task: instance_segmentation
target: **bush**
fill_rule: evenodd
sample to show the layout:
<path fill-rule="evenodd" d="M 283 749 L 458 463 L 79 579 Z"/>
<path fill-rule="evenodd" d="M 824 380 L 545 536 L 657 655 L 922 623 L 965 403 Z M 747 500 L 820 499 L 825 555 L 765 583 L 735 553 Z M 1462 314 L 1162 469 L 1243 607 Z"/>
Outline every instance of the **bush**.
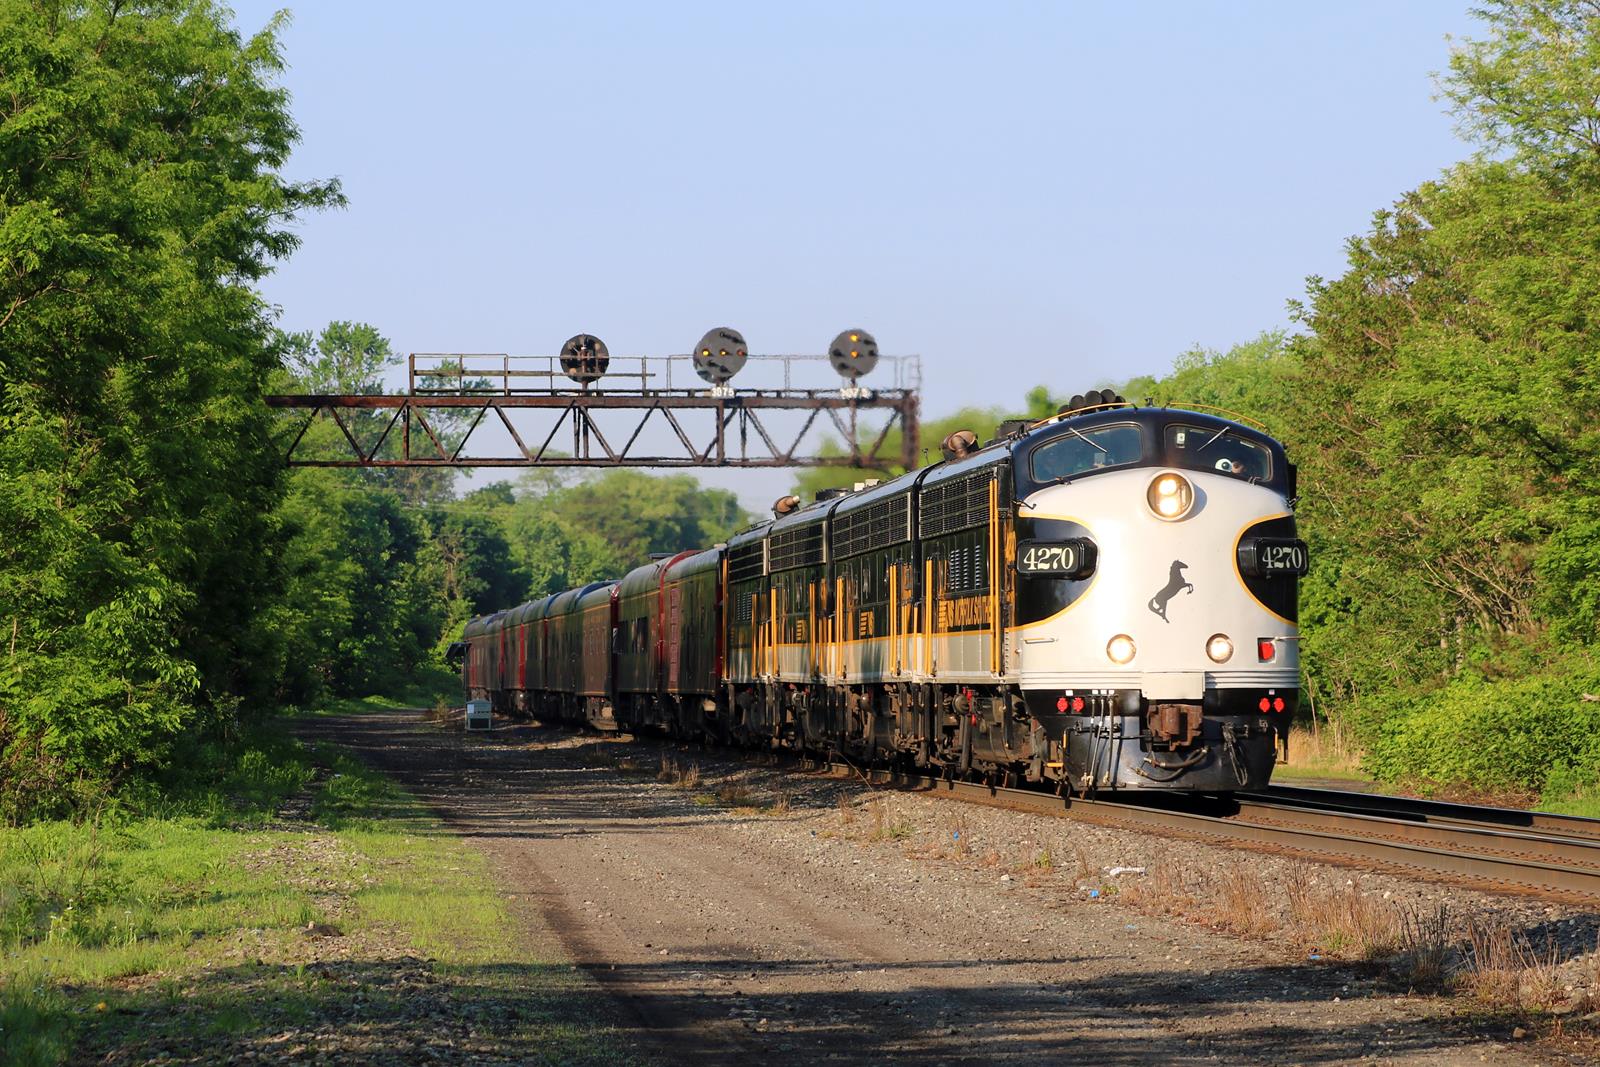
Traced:
<path fill-rule="evenodd" d="M 1469 673 L 1425 696 L 1415 697 L 1392 706 L 1368 736 L 1367 769 L 1384 780 L 1409 779 L 1436 782 L 1462 782 L 1488 789 L 1512 789 L 1542 792 L 1555 787 L 1565 792 L 1578 785 L 1600 779 L 1600 702 L 1584 700 L 1582 695 L 1600 693 L 1600 666 L 1586 657 L 1568 657 L 1546 664 L 1539 672 L 1491 679 L 1480 672 Z"/>

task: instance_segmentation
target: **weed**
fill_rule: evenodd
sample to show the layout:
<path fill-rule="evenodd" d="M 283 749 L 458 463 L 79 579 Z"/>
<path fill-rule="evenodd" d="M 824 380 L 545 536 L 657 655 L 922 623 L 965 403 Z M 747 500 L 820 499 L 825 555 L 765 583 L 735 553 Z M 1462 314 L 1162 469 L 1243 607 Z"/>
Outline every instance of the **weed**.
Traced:
<path fill-rule="evenodd" d="M 694 805 L 700 807 L 714 807 L 718 802 L 718 798 L 708 793 L 697 793 L 691 799 Z"/>
<path fill-rule="evenodd" d="M 700 766 L 696 763 L 689 765 L 673 783 L 675 787 L 687 790 L 694 790 L 700 785 L 701 779 Z"/>
<path fill-rule="evenodd" d="M 1330 956 L 1371 960 L 1392 954 L 1403 944 L 1401 916 L 1394 907 L 1365 893 L 1351 883 L 1335 891 L 1311 887 L 1310 875 L 1302 869 L 1298 878 L 1302 891 L 1291 890 L 1288 895 L 1291 929 L 1297 940 Z"/>
<path fill-rule="evenodd" d="M 681 778 L 682 772 L 676 759 L 663 753 L 660 758 L 660 766 L 656 777 L 659 782 L 674 782 Z"/>
<path fill-rule="evenodd" d="M 1188 917 L 1196 904 L 1175 868 L 1165 865 L 1152 867 L 1146 877 L 1129 885 L 1125 891 L 1126 899 L 1145 910 L 1160 914 Z M 1081 881 L 1093 881 L 1095 874 L 1080 854 L 1079 877 Z"/>
<path fill-rule="evenodd" d="M 1558 973 L 1559 951 L 1553 942 L 1547 942 L 1544 951 L 1537 950 L 1502 921 L 1469 924 L 1466 968 L 1460 979 L 1461 986 L 1476 1000 L 1487 1007 L 1520 1011 L 1546 1011 L 1561 998 L 1562 984 Z"/>
<path fill-rule="evenodd" d="M 1052 855 L 1047 848 L 1038 852 L 1032 862 L 1034 867 L 1044 870 L 1049 870 L 1054 867 L 1054 863 Z"/>
<path fill-rule="evenodd" d="M 1076 862 L 1076 867 L 1074 873 L 1075 878 L 1080 881 L 1085 881 L 1093 879 L 1095 875 L 1095 868 L 1090 862 L 1087 855 L 1081 846 L 1074 844 L 1074 851 Z"/>
<path fill-rule="evenodd" d="M 838 805 L 841 823 L 845 825 L 849 825 L 853 823 L 855 817 L 852 807 L 852 797 L 847 794 L 841 794 L 838 799 Z"/>
<path fill-rule="evenodd" d="M 912 836 L 912 827 L 901 819 L 891 819 L 892 814 L 887 798 L 879 796 L 872 799 L 868 804 L 869 820 L 870 824 L 867 838 L 871 841 L 903 840 Z"/>
<path fill-rule="evenodd" d="M 1221 908 L 1218 924 L 1238 934 L 1253 937 L 1263 937 L 1281 928 L 1259 872 L 1243 867 L 1229 867 L 1222 870 L 1216 890 L 1216 896 Z"/>
<path fill-rule="evenodd" d="M 723 783 L 717 792 L 716 799 L 726 807 L 751 807 L 754 793 L 745 777 L 740 776 Z"/>
<path fill-rule="evenodd" d="M 1408 911 L 1402 917 L 1398 951 L 1391 967 L 1396 978 L 1410 989 L 1421 992 L 1435 992 L 1444 988 L 1451 945 L 1451 920 L 1447 906 L 1441 904 L 1429 912 Z"/>
<path fill-rule="evenodd" d="M 764 809 L 765 814 L 776 817 L 787 816 L 792 810 L 792 796 L 788 790 L 780 788 L 773 802 Z"/>

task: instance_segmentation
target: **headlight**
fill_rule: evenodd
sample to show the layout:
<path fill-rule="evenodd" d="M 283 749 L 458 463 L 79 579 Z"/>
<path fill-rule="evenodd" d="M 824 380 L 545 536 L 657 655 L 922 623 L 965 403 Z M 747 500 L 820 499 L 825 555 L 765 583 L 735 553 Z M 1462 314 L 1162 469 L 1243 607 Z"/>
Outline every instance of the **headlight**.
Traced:
<path fill-rule="evenodd" d="M 1222 663 L 1230 659 L 1234 651 L 1234 647 L 1230 638 L 1224 634 L 1217 634 L 1209 638 L 1206 645 L 1206 651 L 1209 658 L 1215 662 Z"/>
<path fill-rule="evenodd" d="M 1187 479 L 1177 473 L 1167 472 L 1158 476 L 1151 482 L 1147 492 L 1147 501 L 1152 511 L 1158 518 L 1169 521 L 1175 521 L 1184 517 L 1191 509 L 1194 499 L 1193 488 Z"/>
<path fill-rule="evenodd" d="M 1136 647 L 1131 637 L 1124 635 L 1117 635 L 1109 641 L 1106 649 L 1108 657 L 1116 664 L 1126 664 L 1132 660 L 1136 653 Z"/>

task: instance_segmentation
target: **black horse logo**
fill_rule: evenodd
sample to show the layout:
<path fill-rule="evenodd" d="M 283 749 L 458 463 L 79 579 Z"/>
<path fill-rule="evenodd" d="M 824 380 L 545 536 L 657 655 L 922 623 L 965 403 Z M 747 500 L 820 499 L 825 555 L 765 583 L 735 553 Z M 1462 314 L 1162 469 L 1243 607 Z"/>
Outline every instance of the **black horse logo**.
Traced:
<path fill-rule="evenodd" d="M 1168 583 L 1147 603 L 1149 610 L 1161 617 L 1164 622 L 1170 622 L 1167 616 L 1167 606 L 1171 599 L 1181 591 L 1192 594 L 1195 585 L 1185 580 L 1183 573 L 1188 564 L 1175 560 L 1171 564 Z"/>

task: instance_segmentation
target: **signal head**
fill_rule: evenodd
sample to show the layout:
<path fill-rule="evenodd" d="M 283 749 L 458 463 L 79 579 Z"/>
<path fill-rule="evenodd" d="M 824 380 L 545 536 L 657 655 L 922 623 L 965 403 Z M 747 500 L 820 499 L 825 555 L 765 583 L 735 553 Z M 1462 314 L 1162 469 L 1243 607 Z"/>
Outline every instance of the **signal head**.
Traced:
<path fill-rule="evenodd" d="M 876 365 L 879 355 L 877 343 L 870 333 L 859 329 L 851 329 L 841 333 L 833 340 L 828 353 L 833 367 L 842 376 L 852 381 L 870 372 Z"/>
<path fill-rule="evenodd" d="M 744 367 L 748 355 L 746 341 L 740 332 L 728 327 L 719 327 L 709 331 L 702 337 L 693 354 L 693 363 L 696 373 L 704 380 L 714 385 L 723 385 Z"/>
<path fill-rule="evenodd" d="M 559 357 L 561 368 L 572 380 L 581 384 L 591 383 L 604 375 L 609 363 L 609 352 L 607 346 L 597 337 L 583 332 L 568 339 L 562 346 Z"/>

